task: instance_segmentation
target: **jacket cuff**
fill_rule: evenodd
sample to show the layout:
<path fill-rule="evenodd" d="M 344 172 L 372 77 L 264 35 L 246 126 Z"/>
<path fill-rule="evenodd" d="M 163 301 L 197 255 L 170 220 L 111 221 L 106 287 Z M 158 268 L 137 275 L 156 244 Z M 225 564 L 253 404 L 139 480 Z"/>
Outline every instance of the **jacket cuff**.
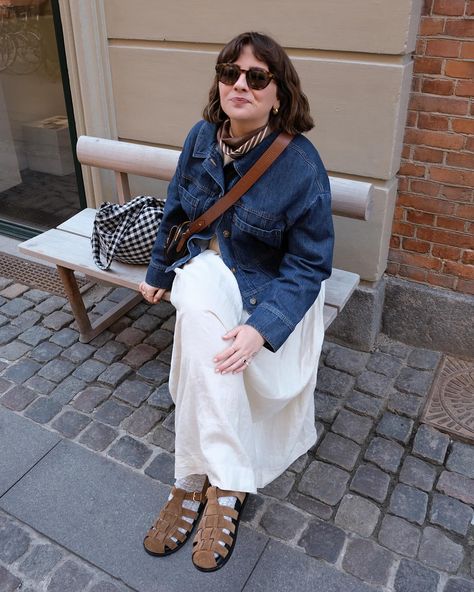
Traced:
<path fill-rule="evenodd" d="M 158 288 L 163 288 L 167 290 L 171 289 L 175 276 L 175 271 L 166 272 L 156 267 L 155 267 L 151 262 L 148 267 L 145 280 L 148 285 Z"/>
<path fill-rule="evenodd" d="M 262 336 L 265 340 L 264 346 L 271 351 L 275 352 L 282 346 L 294 329 L 294 327 L 288 325 L 287 321 L 283 320 L 281 315 L 274 312 L 263 304 L 260 304 L 248 318 L 245 323 L 256 329 Z"/>

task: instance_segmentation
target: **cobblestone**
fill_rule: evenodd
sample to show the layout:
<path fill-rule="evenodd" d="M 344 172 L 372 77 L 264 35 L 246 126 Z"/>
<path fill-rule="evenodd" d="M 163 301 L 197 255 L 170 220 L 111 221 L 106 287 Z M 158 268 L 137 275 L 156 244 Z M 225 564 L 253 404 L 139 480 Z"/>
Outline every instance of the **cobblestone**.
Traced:
<path fill-rule="evenodd" d="M 148 406 L 143 406 L 138 409 L 129 417 L 124 421 L 124 426 L 127 431 L 136 436 L 141 437 L 145 435 L 163 418 L 164 414 L 160 411 Z"/>
<path fill-rule="evenodd" d="M 311 496 L 329 505 L 334 505 L 338 503 L 345 493 L 346 487 L 350 477 L 350 474 L 336 467 L 317 461 L 313 461 L 305 471 L 299 484 L 298 489 L 301 493 Z"/>
<path fill-rule="evenodd" d="M 333 513 L 333 509 L 328 505 L 324 503 L 312 498 L 301 494 L 297 492 L 293 491 L 289 497 L 289 501 L 293 504 L 301 509 L 305 510 L 307 512 L 325 520 L 329 520 Z"/>
<path fill-rule="evenodd" d="M 474 505 L 474 480 L 468 478 L 462 475 L 448 471 L 443 471 L 436 486 L 438 490 L 450 496 L 458 499 L 470 505 Z"/>
<path fill-rule="evenodd" d="M 73 372 L 73 376 L 86 382 L 91 382 L 95 381 L 100 374 L 104 372 L 107 367 L 104 363 L 96 360 L 89 359 L 83 363 Z"/>
<path fill-rule="evenodd" d="M 404 448 L 400 445 L 392 441 L 377 437 L 372 439 L 364 456 L 365 460 L 371 461 L 385 471 L 393 473 L 397 471 L 404 453 Z"/>
<path fill-rule="evenodd" d="M 418 417 L 424 402 L 422 398 L 405 393 L 395 392 L 390 395 L 387 407 L 388 410 L 400 415 L 404 415 L 415 420 Z"/>
<path fill-rule="evenodd" d="M 149 396 L 152 390 L 152 386 L 143 382 L 136 380 L 125 380 L 114 392 L 114 396 L 135 407 L 139 407 Z"/>
<path fill-rule="evenodd" d="M 158 426 L 154 431 L 152 435 L 152 443 L 170 452 L 174 452 L 175 448 L 175 437 L 173 433 L 167 430 L 161 426 Z"/>
<path fill-rule="evenodd" d="M 0 590 L 3 592 L 14 592 L 18 590 L 21 584 L 21 580 L 8 571 L 7 569 L 0 565 Z"/>
<path fill-rule="evenodd" d="M 57 311 L 43 319 L 43 325 L 48 328 L 58 331 L 64 328 L 68 325 L 73 321 L 73 316 L 62 311 Z"/>
<path fill-rule="evenodd" d="M 27 298 L 36 304 L 37 304 L 49 297 L 49 293 L 45 291 L 38 289 L 33 289 L 24 293 L 24 297 Z"/>
<path fill-rule="evenodd" d="M 28 344 L 32 346 L 35 346 L 49 338 L 53 335 L 52 331 L 40 325 L 38 325 L 30 328 L 20 334 L 19 335 L 19 339 Z"/>
<path fill-rule="evenodd" d="M 16 361 L 24 355 L 30 350 L 30 346 L 26 344 L 19 341 L 13 341 L 6 345 L 0 347 L 0 358 L 10 361 Z"/>
<path fill-rule="evenodd" d="M 136 468 L 141 468 L 151 455 L 152 451 L 143 443 L 129 436 L 125 435 L 115 442 L 110 448 L 108 452 L 108 455 Z"/>
<path fill-rule="evenodd" d="M 170 366 L 172 357 L 172 346 L 170 346 L 164 350 L 157 356 L 157 360 L 162 362 L 167 365 Z"/>
<path fill-rule="evenodd" d="M 470 478 L 474 478 L 474 446 L 458 442 L 454 442 L 446 463 L 446 468 Z"/>
<path fill-rule="evenodd" d="M 390 479 L 389 475 L 374 466 L 366 464 L 358 467 L 350 485 L 350 489 L 365 496 L 369 497 L 379 502 L 383 502 L 387 496 Z"/>
<path fill-rule="evenodd" d="M 405 444 L 409 441 L 413 428 L 414 422 L 411 420 L 386 411 L 383 415 L 376 428 L 376 432 L 381 435 Z"/>
<path fill-rule="evenodd" d="M 305 468 L 308 462 L 308 454 L 306 453 L 302 455 L 297 459 L 289 466 L 288 470 L 298 473 L 301 473 Z"/>
<path fill-rule="evenodd" d="M 16 525 L 14 522 L 4 518 L 1 518 L 0 523 L 0 560 L 8 564 L 12 563 L 25 554 L 30 544 L 30 537 L 25 530 Z"/>
<path fill-rule="evenodd" d="M 378 536 L 379 542 L 384 546 L 397 553 L 411 557 L 415 557 L 417 553 L 421 536 L 421 530 L 417 527 L 403 519 L 396 516 L 386 515 L 383 519 L 381 527 Z"/>
<path fill-rule="evenodd" d="M 1 404 L 9 409 L 16 411 L 21 411 L 27 407 L 31 402 L 35 400 L 37 396 L 34 391 L 24 386 L 15 386 L 4 394 L 0 399 Z"/>
<path fill-rule="evenodd" d="M 0 295 L 5 298 L 12 299 L 17 298 L 29 290 L 28 286 L 19 283 L 15 283 L 1 290 Z"/>
<path fill-rule="evenodd" d="M 92 386 L 85 389 L 77 395 L 72 402 L 72 405 L 79 410 L 88 413 L 92 412 L 97 406 L 109 397 L 111 390 L 103 387 L 96 387 Z"/>
<path fill-rule="evenodd" d="M 98 407 L 94 413 L 94 419 L 98 420 L 113 426 L 117 426 L 127 417 L 132 413 L 133 409 L 128 406 L 118 403 L 112 400 L 107 400 L 99 407 Z"/>
<path fill-rule="evenodd" d="M 155 330 L 162 322 L 160 318 L 150 314 L 144 314 L 138 318 L 133 322 L 132 327 L 143 331 L 147 333 Z"/>
<path fill-rule="evenodd" d="M 335 369 L 340 370 L 352 375 L 356 375 L 364 369 L 370 354 L 339 346 L 334 347 L 328 354 L 325 361 L 325 365 Z"/>
<path fill-rule="evenodd" d="M 394 559 L 392 554 L 372 541 L 364 539 L 355 539 L 349 541 L 342 563 L 343 568 L 348 572 L 365 581 L 373 585 L 385 585 L 388 580 L 391 566 L 392 566 Z"/>
<path fill-rule="evenodd" d="M 443 592 L 474 592 L 474 582 L 459 578 L 451 578 L 447 583 L 445 588 L 444 588 Z"/>
<path fill-rule="evenodd" d="M 331 428 L 333 432 L 342 436 L 349 438 L 359 444 L 363 443 L 367 437 L 373 424 L 372 420 L 366 417 L 355 414 L 345 409 L 342 409 L 337 416 L 337 417 Z"/>
<path fill-rule="evenodd" d="M 415 437 L 412 450 L 414 455 L 422 457 L 439 464 L 443 464 L 449 442 L 449 437 L 426 425 L 421 425 L 418 429 Z"/>
<path fill-rule="evenodd" d="M 55 343 L 65 348 L 70 346 L 78 340 L 79 336 L 78 332 L 70 328 L 64 328 L 59 331 L 55 332 L 52 336 L 50 340 Z"/>
<path fill-rule="evenodd" d="M 62 356 L 69 360 L 75 364 L 81 363 L 91 357 L 96 350 L 93 346 L 84 343 L 76 342 L 71 346 L 63 352 Z"/>
<path fill-rule="evenodd" d="M 8 379 L 18 384 L 20 384 L 24 382 L 38 372 L 42 368 L 41 364 L 38 363 L 33 360 L 29 359 L 23 359 L 13 365 L 9 366 L 4 372 L 3 377 Z"/>
<path fill-rule="evenodd" d="M 440 530 L 430 527 L 426 527 L 423 532 L 419 553 L 419 559 L 428 566 L 452 573 L 456 572 L 462 563 L 464 556 L 463 550 L 461 546 L 453 541 Z"/>
<path fill-rule="evenodd" d="M 18 327 L 14 327 L 10 325 L 6 326 L 2 326 L 0 329 L 0 345 L 3 345 L 17 338 L 22 332 Z"/>
<path fill-rule="evenodd" d="M 385 376 L 393 378 L 397 376 L 402 366 L 402 362 L 398 358 L 379 352 L 374 352 L 370 357 L 367 364 L 367 370 L 385 375 Z"/>
<path fill-rule="evenodd" d="M 305 526 L 306 520 L 302 514 L 296 510 L 280 502 L 272 502 L 267 507 L 260 521 L 260 524 L 268 534 L 286 540 L 292 539 Z"/>
<path fill-rule="evenodd" d="M 394 387 L 401 391 L 414 394 L 419 396 L 423 396 L 427 395 L 432 383 L 434 377 L 432 372 L 428 372 L 407 367 L 402 369 L 395 383 Z"/>
<path fill-rule="evenodd" d="M 410 486 L 402 484 L 397 484 L 392 494 L 390 501 L 389 509 L 392 513 L 408 520 L 419 524 L 423 524 L 426 515 L 428 500 L 428 494 Z"/>
<path fill-rule="evenodd" d="M 115 362 L 106 369 L 103 373 L 98 376 L 97 380 L 102 383 L 115 387 L 116 386 L 129 375 L 132 373 L 132 369 L 128 366 L 120 362 Z"/>
<path fill-rule="evenodd" d="M 315 417 L 321 420 L 328 422 L 332 422 L 340 409 L 343 403 L 341 400 L 334 397 L 328 394 L 316 390 L 314 399 L 315 403 Z"/>
<path fill-rule="evenodd" d="M 173 485 L 175 481 L 174 476 L 174 471 L 175 463 L 174 456 L 166 452 L 162 452 L 157 455 L 149 465 L 145 468 L 144 472 L 151 477 L 164 483 L 171 485 Z"/>
<path fill-rule="evenodd" d="M 170 369 L 169 367 L 160 361 L 153 360 L 146 363 L 138 370 L 137 374 L 147 380 L 151 381 L 155 386 L 168 381 Z"/>
<path fill-rule="evenodd" d="M 48 380 L 58 383 L 63 380 L 67 376 L 73 372 L 75 368 L 74 364 L 66 360 L 54 359 L 49 362 L 45 365 L 39 370 L 38 375 Z"/>
<path fill-rule="evenodd" d="M 261 489 L 261 491 L 264 495 L 268 495 L 279 499 L 283 499 L 287 497 L 293 487 L 295 480 L 295 475 L 288 471 L 286 471 L 283 473 L 274 480 Z"/>
<path fill-rule="evenodd" d="M 54 312 L 60 309 L 65 305 L 67 301 L 63 298 L 58 296 L 50 296 L 46 299 L 43 299 L 40 304 L 38 304 L 35 308 L 36 311 L 43 315 L 49 315 Z"/>
<path fill-rule="evenodd" d="M 411 485 L 419 489 L 421 489 L 427 492 L 431 491 L 436 477 L 436 471 L 433 466 L 413 456 L 408 456 L 404 461 L 400 475 L 400 481 L 408 485 Z"/>
<path fill-rule="evenodd" d="M 158 329 L 150 335 L 143 342 L 154 347 L 159 351 L 163 351 L 172 343 L 173 339 L 173 334 L 168 331 L 162 329 Z"/>
<path fill-rule="evenodd" d="M 47 396 L 40 396 L 25 410 L 24 415 L 37 422 L 37 423 L 44 424 L 48 422 L 61 411 L 62 405 L 56 401 Z"/>
<path fill-rule="evenodd" d="M 384 405 L 384 401 L 380 399 L 361 393 L 357 391 L 352 391 L 345 403 L 345 406 L 364 415 L 374 418 L 377 418 L 380 414 Z"/>
<path fill-rule="evenodd" d="M 84 444 L 89 448 L 96 451 L 102 451 L 118 436 L 118 432 L 111 427 L 102 423 L 95 421 L 93 421 L 80 436 L 79 441 Z"/>
<path fill-rule="evenodd" d="M 17 298 L 13 297 L 15 298 L 0 307 L 0 313 L 10 318 L 15 318 L 28 309 L 33 308 L 34 304 L 30 301 L 26 299 L 22 298 Z"/>
<path fill-rule="evenodd" d="M 72 410 L 66 410 L 53 421 L 51 426 L 66 437 L 71 438 L 75 438 L 91 421 L 91 419 L 85 415 Z"/>
<path fill-rule="evenodd" d="M 392 380 L 391 378 L 381 374 L 373 372 L 367 370 L 360 374 L 357 378 L 355 386 L 357 390 L 382 398 L 387 398 L 391 391 Z"/>
<path fill-rule="evenodd" d="M 309 555 L 326 561 L 334 564 L 338 559 L 345 542 L 345 534 L 343 530 L 331 524 L 314 519 L 308 523 L 308 526 L 300 539 L 298 544 L 304 548 Z"/>
<path fill-rule="evenodd" d="M 61 559 L 63 555 L 58 548 L 50 544 L 36 544 L 31 550 L 19 566 L 19 570 L 24 574 L 33 579 L 39 580 L 49 573 Z"/>
<path fill-rule="evenodd" d="M 65 380 L 58 384 L 51 394 L 51 397 L 58 402 L 64 405 L 70 402 L 77 393 L 83 390 L 85 386 L 84 382 L 78 379 L 73 376 L 68 376 Z"/>
<path fill-rule="evenodd" d="M 319 446 L 317 452 L 317 456 L 322 459 L 337 465 L 349 471 L 353 469 L 359 456 L 361 448 L 352 441 L 333 433 L 329 433 L 328 432 Z"/>
<path fill-rule="evenodd" d="M 92 579 L 92 573 L 74 561 L 72 560 L 67 560 L 64 564 L 60 565 L 54 573 L 47 588 L 47 592 L 84 592 L 86 587 Z"/>
<path fill-rule="evenodd" d="M 11 320 L 12 325 L 19 328 L 22 332 L 34 326 L 38 322 L 41 317 L 39 314 L 31 310 L 27 310 L 19 316 Z"/>
<path fill-rule="evenodd" d="M 124 363 L 135 369 L 137 369 L 147 362 L 153 359 L 158 352 L 157 349 L 151 346 L 144 343 L 141 343 L 131 349 L 123 359 Z"/>
<path fill-rule="evenodd" d="M 441 358 L 441 354 L 439 352 L 423 349 L 414 349 L 410 354 L 407 361 L 408 365 L 414 368 L 420 369 L 427 370 L 435 369 L 439 362 Z"/>
<path fill-rule="evenodd" d="M 434 493 L 430 513 L 430 522 L 441 526 L 448 530 L 462 535 L 466 535 L 473 517 L 473 511 L 470 506 L 448 496 Z"/>
<path fill-rule="evenodd" d="M 13 383 L 9 381 L 4 379 L 5 378 L 0 378 L 0 393 L 4 393 L 13 386 Z"/>
<path fill-rule="evenodd" d="M 351 531 L 364 537 L 369 537 L 373 532 L 378 522 L 381 513 L 378 507 L 373 503 L 364 498 L 351 494 L 346 494 L 340 504 L 335 517 L 335 522 L 338 526 Z"/>
<path fill-rule="evenodd" d="M 172 332 L 174 332 L 175 325 L 176 321 L 176 316 L 174 315 L 170 317 L 162 324 L 162 329 Z"/>
<path fill-rule="evenodd" d="M 53 343 L 48 341 L 44 341 L 34 348 L 30 353 L 30 357 L 39 362 L 48 362 L 59 356 L 62 352 L 62 348 L 57 345 Z"/>
<path fill-rule="evenodd" d="M 427 568 L 412 560 L 402 559 L 396 574 L 394 586 L 395 592 L 437 592 L 438 584 L 440 578 L 439 574 Z"/>
<path fill-rule="evenodd" d="M 168 383 L 164 383 L 149 396 L 147 400 L 147 403 L 152 406 L 163 410 L 167 412 L 171 409 L 174 404 L 169 391 L 169 387 Z"/>
<path fill-rule="evenodd" d="M 168 414 L 166 418 L 163 422 L 162 425 L 168 430 L 173 433 L 175 433 L 175 414 L 174 409 L 172 412 Z"/>
<path fill-rule="evenodd" d="M 135 328 L 131 327 L 127 327 L 120 332 L 116 337 L 116 341 L 123 343 L 128 347 L 132 347 L 143 341 L 146 336 L 145 332 Z"/>
<path fill-rule="evenodd" d="M 128 350 L 127 346 L 114 340 L 108 341 L 102 346 L 94 352 L 94 358 L 98 359 L 98 360 L 107 364 L 111 364 L 119 360 Z"/>
<path fill-rule="evenodd" d="M 346 373 L 326 367 L 323 367 L 318 370 L 317 385 L 318 391 L 326 392 L 335 396 L 336 397 L 344 397 L 351 389 L 354 383 L 354 378 Z"/>

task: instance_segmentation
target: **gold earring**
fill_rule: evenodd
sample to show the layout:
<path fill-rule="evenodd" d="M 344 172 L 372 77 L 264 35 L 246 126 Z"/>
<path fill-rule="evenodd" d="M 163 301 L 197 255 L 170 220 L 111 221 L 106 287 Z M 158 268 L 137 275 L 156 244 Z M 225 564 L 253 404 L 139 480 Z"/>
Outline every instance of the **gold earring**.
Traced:
<path fill-rule="evenodd" d="M 273 115 L 277 115 L 279 111 L 279 108 L 277 107 L 273 107 L 272 110 Z"/>

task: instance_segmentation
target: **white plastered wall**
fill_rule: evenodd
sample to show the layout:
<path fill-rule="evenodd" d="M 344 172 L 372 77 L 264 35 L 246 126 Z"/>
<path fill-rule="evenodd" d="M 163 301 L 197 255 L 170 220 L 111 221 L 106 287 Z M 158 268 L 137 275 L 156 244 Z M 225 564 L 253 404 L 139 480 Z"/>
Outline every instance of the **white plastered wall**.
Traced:
<path fill-rule="evenodd" d="M 331 176 L 371 181 L 376 187 L 375 202 L 370 221 L 364 222 L 336 218 L 336 266 L 356 272 L 366 281 L 378 281 L 385 268 L 396 193 L 396 173 L 399 167 L 412 71 L 411 53 L 415 47 L 422 0 L 297 0 L 291 2 L 280 0 L 240 0 L 238 12 L 231 1 L 158 0 L 60 0 L 77 123 L 79 133 L 180 148 L 191 124 L 199 118 L 205 102 L 217 53 L 226 41 L 244 30 L 258 30 L 274 36 L 288 51 L 302 80 L 303 88 L 309 99 L 316 126 L 308 135 L 318 149 Z M 96 205 L 112 195 L 111 177 L 86 170 L 86 190 L 90 205 Z M 164 187 L 134 180 L 132 187 L 136 192 L 163 193 Z"/>

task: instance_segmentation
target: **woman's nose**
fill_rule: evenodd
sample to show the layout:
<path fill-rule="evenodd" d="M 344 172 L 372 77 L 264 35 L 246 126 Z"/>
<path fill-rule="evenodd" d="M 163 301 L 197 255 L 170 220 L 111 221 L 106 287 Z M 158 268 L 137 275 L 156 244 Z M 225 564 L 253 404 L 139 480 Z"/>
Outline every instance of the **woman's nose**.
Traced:
<path fill-rule="evenodd" d="M 248 87 L 246 77 L 246 72 L 242 71 L 240 74 L 239 78 L 237 80 L 234 85 L 234 88 L 239 89 L 248 90 Z"/>

